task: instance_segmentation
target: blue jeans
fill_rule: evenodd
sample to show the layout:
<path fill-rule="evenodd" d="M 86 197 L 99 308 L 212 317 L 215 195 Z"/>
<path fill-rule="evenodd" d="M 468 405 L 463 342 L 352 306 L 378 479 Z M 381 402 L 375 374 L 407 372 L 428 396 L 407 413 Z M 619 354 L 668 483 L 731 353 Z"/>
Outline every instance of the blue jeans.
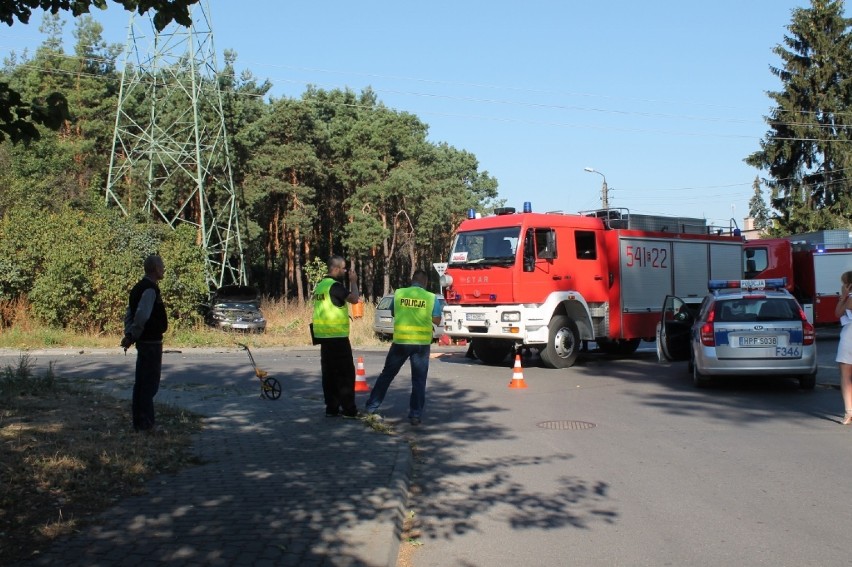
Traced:
<path fill-rule="evenodd" d="M 384 399 L 390 385 L 407 359 L 410 362 L 412 386 L 409 403 L 409 418 L 421 418 L 425 403 L 426 385 L 430 354 L 430 345 L 414 345 L 393 343 L 390 348 L 385 361 L 384 367 L 375 384 L 366 403 L 366 412 L 371 413 L 376 412 Z"/>

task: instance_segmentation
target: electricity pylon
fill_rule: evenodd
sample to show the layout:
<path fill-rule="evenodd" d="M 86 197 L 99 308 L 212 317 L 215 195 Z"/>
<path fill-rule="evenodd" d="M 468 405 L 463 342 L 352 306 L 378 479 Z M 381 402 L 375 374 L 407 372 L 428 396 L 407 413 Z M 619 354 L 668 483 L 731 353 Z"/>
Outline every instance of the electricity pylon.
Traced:
<path fill-rule="evenodd" d="M 106 204 L 116 204 L 128 216 L 139 206 L 147 215 L 159 218 L 173 228 L 184 222 L 196 227 L 198 244 L 206 250 L 206 278 L 212 289 L 231 284 L 246 284 L 247 280 L 240 232 L 237 197 L 234 187 L 222 101 L 207 0 L 203 0 L 192 7 L 192 24 L 189 28 L 172 23 L 159 33 L 154 26 L 153 16 L 130 16 L 106 192 Z"/>

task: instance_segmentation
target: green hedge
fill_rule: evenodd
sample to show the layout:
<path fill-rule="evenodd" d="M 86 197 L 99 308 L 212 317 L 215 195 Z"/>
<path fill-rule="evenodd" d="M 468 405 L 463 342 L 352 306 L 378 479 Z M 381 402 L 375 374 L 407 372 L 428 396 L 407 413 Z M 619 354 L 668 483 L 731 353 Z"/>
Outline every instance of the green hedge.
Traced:
<path fill-rule="evenodd" d="M 205 281 L 205 253 L 196 243 L 195 229 L 186 224 L 174 231 L 161 224 L 136 222 L 104 208 L 93 207 L 88 211 L 66 208 L 53 212 L 24 208 L 6 212 L 0 224 L 0 300 L 10 301 L 21 298 L 27 298 L 36 317 L 46 324 L 76 331 L 121 334 L 129 289 L 143 274 L 143 259 L 151 253 L 159 253 L 164 259 L 166 274 L 161 286 L 173 326 L 177 328 L 194 326 L 198 319 L 198 305 L 206 299 L 208 292 Z"/>

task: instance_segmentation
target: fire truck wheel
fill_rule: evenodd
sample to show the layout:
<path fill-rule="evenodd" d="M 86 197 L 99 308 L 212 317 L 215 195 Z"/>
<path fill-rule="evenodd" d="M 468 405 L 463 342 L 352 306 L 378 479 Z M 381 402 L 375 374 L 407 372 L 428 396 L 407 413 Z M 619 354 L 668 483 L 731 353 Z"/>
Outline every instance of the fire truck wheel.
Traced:
<path fill-rule="evenodd" d="M 613 340 L 605 339 L 601 339 L 596 342 L 602 351 L 607 354 L 621 356 L 626 356 L 635 352 L 638 348 L 641 342 L 641 339 L 619 339 Z"/>
<path fill-rule="evenodd" d="M 472 345 L 473 351 L 477 358 L 487 365 L 499 365 L 503 363 L 512 351 L 512 343 L 508 341 L 496 339 L 483 339 L 472 339 Z"/>
<path fill-rule="evenodd" d="M 567 316 L 557 314 L 551 321 L 549 327 L 549 337 L 548 342 L 540 352 L 540 356 L 545 366 L 551 368 L 569 368 L 576 362 L 581 345 L 578 329 L 575 322 Z"/>

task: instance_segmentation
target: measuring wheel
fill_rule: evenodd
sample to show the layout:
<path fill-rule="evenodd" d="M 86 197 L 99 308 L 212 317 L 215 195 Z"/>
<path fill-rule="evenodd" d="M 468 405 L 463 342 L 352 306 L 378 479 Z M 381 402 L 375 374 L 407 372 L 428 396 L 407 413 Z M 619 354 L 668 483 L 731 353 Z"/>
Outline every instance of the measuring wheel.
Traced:
<path fill-rule="evenodd" d="M 276 378 L 268 377 L 262 380 L 262 395 L 268 399 L 275 400 L 279 398 L 281 394 L 281 387 L 279 382 Z"/>

